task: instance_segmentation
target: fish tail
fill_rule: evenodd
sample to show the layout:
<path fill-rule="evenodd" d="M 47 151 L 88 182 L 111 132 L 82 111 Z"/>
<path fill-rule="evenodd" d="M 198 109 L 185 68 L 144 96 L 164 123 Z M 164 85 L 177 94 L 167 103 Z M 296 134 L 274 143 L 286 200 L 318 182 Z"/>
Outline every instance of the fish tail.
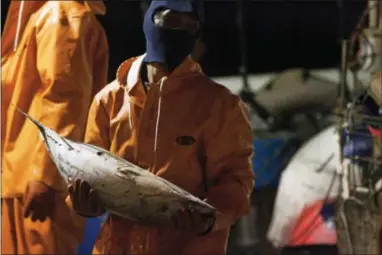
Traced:
<path fill-rule="evenodd" d="M 16 111 L 17 111 L 35 124 L 42 133 L 45 133 L 44 126 L 39 122 L 33 118 L 28 114 L 23 111 L 13 104 L 11 104 L 14 108 L 15 106 Z"/>
<path fill-rule="evenodd" d="M 28 119 L 34 123 L 38 128 L 42 135 L 45 141 L 47 142 L 46 132 L 45 129 L 44 125 L 33 118 L 28 114 L 21 110 L 16 106 L 13 104 L 11 104 L 17 111 L 23 115 Z M 62 140 L 70 149 L 74 149 L 63 137 L 59 136 Z"/>

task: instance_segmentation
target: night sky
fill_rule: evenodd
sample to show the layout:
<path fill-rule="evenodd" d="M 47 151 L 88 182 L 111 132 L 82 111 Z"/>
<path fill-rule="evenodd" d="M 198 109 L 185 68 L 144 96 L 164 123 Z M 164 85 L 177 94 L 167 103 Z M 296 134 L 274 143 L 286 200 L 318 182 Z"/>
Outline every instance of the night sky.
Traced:
<path fill-rule="evenodd" d="M 265 1 L 245 1 L 244 12 L 247 35 L 248 55 L 248 68 L 251 73 L 256 73 L 276 71 L 292 67 L 304 67 L 311 68 L 334 67 L 339 64 L 340 56 L 339 40 L 340 36 L 339 21 L 339 11 L 337 1 L 333 0 L 309 1 L 269 0 Z M 211 1 L 205 1 L 206 21 L 204 32 L 204 40 L 207 46 L 207 52 L 201 63 L 205 73 L 212 76 L 232 75 L 237 74 L 240 62 L 238 32 L 236 24 L 236 11 L 237 3 L 233 1 Z M 110 62 L 109 79 L 113 79 L 118 65 L 127 58 L 143 53 L 145 49 L 142 28 L 142 13 L 139 1 L 106 1 L 107 11 L 106 16 L 100 18 L 108 36 L 110 51 Z M 360 16 L 366 3 L 364 0 L 345 1 L 343 35 L 349 36 Z M 2 7 L 2 25 L 4 24 L 5 14 L 10 1 L 4 0 L 0 2 Z"/>

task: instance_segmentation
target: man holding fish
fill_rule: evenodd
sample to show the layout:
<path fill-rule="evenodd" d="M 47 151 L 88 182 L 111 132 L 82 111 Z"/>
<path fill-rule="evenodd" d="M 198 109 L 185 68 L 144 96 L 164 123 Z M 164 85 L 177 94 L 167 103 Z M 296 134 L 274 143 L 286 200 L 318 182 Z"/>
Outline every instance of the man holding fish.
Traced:
<path fill-rule="evenodd" d="M 216 214 L 206 217 L 195 210 L 185 208 L 168 220 L 154 224 L 144 224 L 138 221 L 128 220 L 111 213 L 106 221 L 95 245 L 94 254 L 145 254 L 149 255 L 212 254 L 225 254 L 230 228 L 242 215 L 248 212 L 254 181 L 251 159 L 253 153 L 252 133 L 244 103 L 223 86 L 215 83 L 203 74 L 200 67 L 190 56 L 196 40 L 201 35 L 204 14 L 201 0 L 163 0 L 152 1 L 145 15 L 143 27 L 146 39 L 146 54 L 129 59 L 118 68 L 116 79 L 96 95 L 90 109 L 85 142 L 105 149 L 175 184 L 194 195 L 204 199 L 219 210 Z M 69 188 L 73 206 L 78 213 L 84 216 L 91 217 L 102 215 L 106 211 L 95 191 L 84 180 L 75 180 Z"/>
<path fill-rule="evenodd" d="M 84 219 L 76 214 L 65 202 L 67 195 L 67 186 L 58 172 L 44 144 L 39 138 L 39 132 L 34 126 L 15 110 L 15 106 L 28 113 L 65 137 L 78 141 L 83 141 L 87 116 L 91 100 L 94 96 L 107 83 L 108 47 L 105 33 L 94 14 L 105 14 L 105 7 L 102 1 L 11 1 L 2 38 L 2 92 L 1 105 L 2 111 L 1 132 L 2 174 L 2 249 L 1 254 L 75 254 L 76 249 L 82 238 L 84 227 Z"/>

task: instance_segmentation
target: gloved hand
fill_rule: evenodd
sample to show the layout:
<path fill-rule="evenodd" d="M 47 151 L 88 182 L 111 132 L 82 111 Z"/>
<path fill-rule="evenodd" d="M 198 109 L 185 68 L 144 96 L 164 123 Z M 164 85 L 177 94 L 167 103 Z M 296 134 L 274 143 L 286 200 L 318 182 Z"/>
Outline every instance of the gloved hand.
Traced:
<path fill-rule="evenodd" d="M 103 215 L 105 211 L 104 207 L 100 204 L 98 196 L 95 190 L 91 189 L 90 185 L 86 182 L 82 180 L 76 179 L 73 184 L 68 187 L 71 200 L 72 200 L 73 209 L 79 214 L 85 217 L 95 217 Z"/>
<path fill-rule="evenodd" d="M 215 215 L 203 215 L 196 211 L 193 211 L 189 209 L 179 210 L 171 219 L 173 223 L 175 228 L 178 230 L 190 232 L 196 235 L 200 236 L 208 234 L 212 230 L 215 223 L 216 217 Z"/>
<path fill-rule="evenodd" d="M 32 221 L 44 221 L 48 218 L 52 218 L 54 214 L 55 204 L 56 191 L 40 181 L 32 181 L 27 184 L 27 187 L 24 196 L 24 217 L 26 218 L 30 216 Z"/>

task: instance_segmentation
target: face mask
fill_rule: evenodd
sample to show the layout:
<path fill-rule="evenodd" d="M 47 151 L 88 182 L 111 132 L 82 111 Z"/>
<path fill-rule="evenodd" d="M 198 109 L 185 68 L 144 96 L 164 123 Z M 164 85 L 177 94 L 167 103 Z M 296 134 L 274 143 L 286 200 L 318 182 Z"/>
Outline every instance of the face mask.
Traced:
<path fill-rule="evenodd" d="M 200 21 L 203 18 L 198 15 L 201 13 L 201 8 L 200 4 L 194 4 L 199 2 L 198 1 L 192 0 L 188 1 L 184 0 L 162 0 L 158 1 L 152 1 L 145 15 L 144 19 L 143 28 L 146 40 L 146 55 L 144 61 L 145 63 L 155 62 L 162 63 L 167 67 L 168 71 L 172 71 L 183 62 L 186 57 L 192 52 L 198 35 L 197 34 L 193 35 L 185 29 L 176 28 L 174 29 L 165 28 L 154 21 L 154 17 L 160 10 L 171 10 L 177 12 L 184 12 L 195 15 Z"/>

